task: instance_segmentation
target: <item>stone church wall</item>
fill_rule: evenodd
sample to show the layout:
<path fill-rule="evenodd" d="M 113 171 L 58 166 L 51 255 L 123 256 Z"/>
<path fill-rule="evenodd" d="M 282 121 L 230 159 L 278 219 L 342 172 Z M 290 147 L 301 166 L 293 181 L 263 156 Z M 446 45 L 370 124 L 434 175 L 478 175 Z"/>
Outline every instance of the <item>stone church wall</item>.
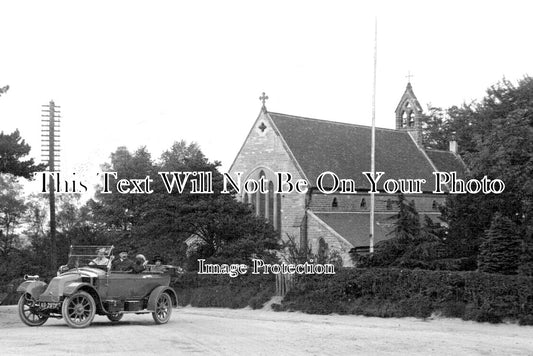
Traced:
<path fill-rule="evenodd" d="M 229 172 L 235 178 L 235 172 L 242 172 L 242 182 L 249 178 L 258 179 L 261 171 L 265 172 L 265 177 L 276 184 L 275 177 L 275 172 L 289 172 L 295 180 L 302 178 L 292 159 L 286 149 L 282 140 L 273 128 L 273 125 L 267 115 L 261 113 L 250 132 L 234 162 Z M 297 193 L 289 193 L 281 195 L 281 235 L 284 240 L 287 234 L 294 236 L 298 242 L 300 239 L 300 228 L 304 220 L 305 203 L 306 195 Z M 244 199 L 243 194 L 240 199 Z"/>
<path fill-rule="evenodd" d="M 311 196 L 309 207 L 314 211 L 327 212 L 362 212 L 370 210 L 370 194 L 359 193 L 357 194 L 325 194 L 318 192 L 314 192 Z M 445 195 L 438 196 L 429 194 L 418 194 L 416 195 L 405 195 L 407 201 L 414 200 L 416 209 L 419 213 L 432 214 L 439 214 L 438 206 L 445 204 Z M 394 212 L 398 211 L 398 196 L 390 194 L 375 194 L 375 212 Z"/>
<path fill-rule="evenodd" d="M 308 213 L 308 241 L 313 253 L 318 254 L 319 243 L 320 239 L 324 239 L 330 253 L 335 250 L 339 252 L 343 260 L 343 266 L 347 267 L 354 266 L 348 253 L 353 246 L 343 239 L 341 238 L 312 213 Z"/>

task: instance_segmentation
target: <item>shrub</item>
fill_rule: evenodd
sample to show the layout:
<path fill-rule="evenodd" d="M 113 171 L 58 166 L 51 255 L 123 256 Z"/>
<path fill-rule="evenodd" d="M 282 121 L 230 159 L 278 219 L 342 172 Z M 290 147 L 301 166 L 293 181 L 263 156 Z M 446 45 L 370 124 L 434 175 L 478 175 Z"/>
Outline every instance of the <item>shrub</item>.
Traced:
<path fill-rule="evenodd" d="M 250 305 L 253 309 L 261 308 L 275 293 L 275 286 L 274 275 L 249 275 L 247 274 L 232 278 L 226 275 L 200 275 L 195 272 L 188 272 L 178 276 L 172 281 L 172 286 L 177 292 L 179 304 L 183 306 L 187 305 L 191 305 L 195 307 L 213 307 L 242 308 Z"/>
<path fill-rule="evenodd" d="M 384 317 L 400 317 L 411 316 L 424 318 L 429 316 L 434 312 L 440 312 L 446 316 L 478 321 L 499 322 L 510 319 L 517 320 L 524 325 L 533 322 L 533 278 L 525 276 L 509 276 L 476 272 L 462 272 L 415 270 L 406 270 L 394 268 L 372 269 L 342 268 L 334 275 L 310 275 L 297 277 L 295 288 L 289 292 L 278 309 L 283 310 L 296 310 L 308 313 L 323 314 L 335 313 L 344 314 L 355 314 Z"/>

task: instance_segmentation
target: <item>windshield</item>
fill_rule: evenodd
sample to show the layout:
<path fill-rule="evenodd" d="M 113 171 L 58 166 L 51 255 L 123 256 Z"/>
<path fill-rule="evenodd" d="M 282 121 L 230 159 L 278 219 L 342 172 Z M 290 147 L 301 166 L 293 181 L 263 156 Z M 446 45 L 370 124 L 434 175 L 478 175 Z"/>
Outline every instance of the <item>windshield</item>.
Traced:
<path fill-rule="evenodd" d="M 68 262 L 67 264 L 69 268 L 76 268 L 88 266 L 104 266 L 108 264 L 114 246 L 71 246 L 70 249 Z"/>

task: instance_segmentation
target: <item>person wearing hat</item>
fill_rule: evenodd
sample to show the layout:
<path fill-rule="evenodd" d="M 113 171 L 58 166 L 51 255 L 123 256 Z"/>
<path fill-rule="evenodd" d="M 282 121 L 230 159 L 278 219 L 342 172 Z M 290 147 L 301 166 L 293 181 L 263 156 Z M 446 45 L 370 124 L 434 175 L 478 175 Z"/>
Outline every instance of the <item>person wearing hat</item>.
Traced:
<path fill-rule="evenodd" d="M 119 253 L 119 258 L 114 260 L 112 266 L 112 270 L 117 271 L 132 271 L 133 269 L 133 261 L 131 261 L 128 257 L 128 252 L 124 251 Z"/>
<path fill-rule="evenodd" d="M 167 269 L 166 268 L 162 263 L 163 262 L 161 257 L 160 256 L 156 256 L 154 259 L 154 265 L 151 270 L 154 272 L 163 272 Z"/>
<path fill-rule="evenodd" d="M 106 252 L 105 248 L 101 248 L 97 250 L 97 257 L 95 258 L 91 261 L 89 263 L 90 266 L 107 266 L 109 262 L 109 259 L 105 257 L 105 252 Z"/>

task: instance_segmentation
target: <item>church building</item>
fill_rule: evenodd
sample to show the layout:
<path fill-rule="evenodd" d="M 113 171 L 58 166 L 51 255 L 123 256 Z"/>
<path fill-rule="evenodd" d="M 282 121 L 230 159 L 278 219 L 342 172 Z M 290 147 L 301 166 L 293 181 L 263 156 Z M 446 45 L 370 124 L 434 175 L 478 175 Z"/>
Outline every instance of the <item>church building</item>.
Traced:
<path fill-rule="evenodd" d="M 309 245 L 314 253 L 327 253 L 338 251 L 342 257 L 344 266 L 352 265 L 348 252 L 353 248 L 364 249 L 369 247 L 370 205 L 370 180 L 362 173 L 371 171 L 371 127 L 367 126 L 321 120 L 271 112 L 267 110 L 263 93 L 263 106 L 229 171 L 232 178 L 240 171 L 242 182 L 250 178 L 258 180 L 262 177 L 267 181 L 268 193 L 246 193 L 242 191 L 239 199 L 251 205 L 257 214 L 269 220 L 285 241 L 289 236 L 300 244 Z M 385 172 L 376 185 L 379 192 L 375 194 L 375 214 L 374 239 L 375 243 L 391 237 L 390 232 L 394 221 L 390 218 L 398 211 L 398 195 L 385 193 L 383 183 L 389 179 L 424 179 L 426 183 L 421 186 L 421 193 L 406 195 L 406 199 L 414 201 L 415 206 L 421 217 L 427 215 L 437 222 L 439 214 L 439 206 L 445 202 L 445 194 L 433 194 L 436 171 L 457 172 L 458 176 L 463 177 L 466 167 L 455 151 L 456 147 L 452 141 L 450 151 L 431 150 L 423 148 L 421 119 L 423 112 L 409 82 L 395 112 L 396 129 L 376 128 L 375 172 Z M 292 176 L 292 180 L 305 179 L 309 184 L 307 192 L 276 193 L 278 172 L 287 172 Z M 351 192 L 331 191 L 335 184 L 332 173 L 325 174 L 322 186 L 317 186 L 317 179 L 325 172 L 331 172 L 341 180 L 353 183 Z"/>

